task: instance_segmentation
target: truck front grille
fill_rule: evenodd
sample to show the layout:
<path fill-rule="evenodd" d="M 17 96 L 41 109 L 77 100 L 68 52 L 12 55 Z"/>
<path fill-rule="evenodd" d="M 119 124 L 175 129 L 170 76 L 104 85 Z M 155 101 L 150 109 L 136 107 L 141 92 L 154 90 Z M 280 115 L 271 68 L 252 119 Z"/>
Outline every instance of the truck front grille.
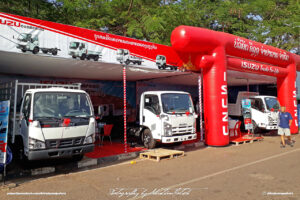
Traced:
<path fill-rule="evenodd" d="M 54 140 L 46 140 L 46 147 L 49 148 L 62 148 L 66 147 L 82 145 L 84 140 L 84 137 L 79 137 L 77 138 L 64 139 Z"/>
<path fill-rule="evenodd" d="M 180 135 L 189 134 L 193 132 L 193 126 L 180 126 L 176 127 L 172 127 L 172 134 L 175 135 Z"/>

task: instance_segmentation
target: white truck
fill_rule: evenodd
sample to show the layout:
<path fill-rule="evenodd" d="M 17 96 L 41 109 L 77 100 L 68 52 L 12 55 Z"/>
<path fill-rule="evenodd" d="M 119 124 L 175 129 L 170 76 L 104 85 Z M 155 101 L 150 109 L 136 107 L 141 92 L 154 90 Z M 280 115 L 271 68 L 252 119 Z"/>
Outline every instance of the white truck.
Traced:
<path fill-rule="evenodd" d="M 157 142 L 166 143 L 176 143 L 196 139 L 196 121 L 197 115 L 194 110 L 193 103 L 190 94 L 186 92 L 170 91 L 148 91 L 141 94 L 139 109 L 139 121 L 135 125 L 128 128 L 128 135 L 138 137 L 142 142 L 145 147 L 150 149 L 155 147 Z"/>
<path fill-rule="evenodd" d="M 170 70 L 177 70 L 177 66 L 167 65 L 166 61 L 166 57 L 162 55 L 157 55 L 156 58 L 156 64 L 158 68 L 159 69 L 163 69 L 170 68 Z"/>
<path fill-rule="evenodd" d="M 276 97 L 272 96 L 263 96 L 256 92 L 251 92 L 241 91 L 240 93 L 239 91 L 236 101 L 236 103 L 229 103 L 228 105 L 228 109 L 229 117 L 230 115 L 233 119 L 240 118 L 241 118 L 242 114 L 242 108 L 241 103 L 242 99 L 250 99 L 251 101 L 251 114 L 253 126 L 253 133 L 257 133 L 260 129 L 269 131 L 270 130 L 277 130 L 278 128 L 278 114 L 280 106 Z"/>
<path fill-rule="evenodd" d="M 83 42 L 79 42 L 71 41 L 69 47 L 69 55 L 73 57 L 72 58 L 76 59 L 78 57 L 82 60 L 86 59 L 88 60 L 93 59 L 94 61 L 98 61 L 100 57 L 101 59 L 102 57 L 102 56 L 101 52 L 97 51 L 93 51 L 88 49 L 88 43 Z"/>
<path fill-rule="evenodd" d="M 56 48 L 57 47 L 53 48 L 40 47 L 39 45 L 39 41 L 38 34 L 34 35 L 30 33 L 20 33 L 17 39 L 17 46 L 15 46 L 23 52 L 30 51 L 34 54 L 37 54 L 40 50 L 45 54 L 50 53 L 53 55 L 57 55 L 58 51 L 60 51 L 60 49 Z"/>
<path fill-rule="evenodd" d="M 14 82 L 0 84 L 0 100 L 10 100 L 10 112 L 8 138 L 9 144 L 18 158 L 26 160 L 36 160 L 69 157 L 74 157 L 78 159 L 82 158 L 84 153 L 90 152 L 94 150 L 95 130 L 95 121 L 92 104 L 89 95 L 84 91 L 80 89 L 80 84 L 63 85 L 53 84 L 19 83 L 17 80 Z"/>
<path fill-rule="evenodd" d="M 142 58 L 141 58 L 134 56 L 130 55 L 130 51 L 126 49 L 117 49 L 117 54 L 116 58 L 121 64 L 125 63 L 127 65 L 131 64 L 129 63 L 141 65 L 143 61 Z"/>

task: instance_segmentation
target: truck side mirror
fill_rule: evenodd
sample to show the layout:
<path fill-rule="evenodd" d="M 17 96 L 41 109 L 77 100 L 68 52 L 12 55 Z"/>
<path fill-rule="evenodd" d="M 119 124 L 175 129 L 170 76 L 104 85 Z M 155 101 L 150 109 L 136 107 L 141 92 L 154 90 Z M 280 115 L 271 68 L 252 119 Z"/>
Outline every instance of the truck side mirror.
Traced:
<path fill-rule="evenodd" d="M 101 116 L 104 114 L 104 106 L 100 105 L 99 107 L 98 105 L 98 115 Z"/>

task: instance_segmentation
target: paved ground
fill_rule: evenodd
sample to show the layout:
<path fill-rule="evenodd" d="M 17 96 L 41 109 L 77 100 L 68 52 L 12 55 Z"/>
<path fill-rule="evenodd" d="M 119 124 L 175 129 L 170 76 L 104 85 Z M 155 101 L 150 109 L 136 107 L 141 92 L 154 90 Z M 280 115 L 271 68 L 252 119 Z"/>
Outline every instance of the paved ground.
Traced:
<path fill-rule="evenodd" d="M 176 199 L 180 200 L 185 199 L 197 200 L 214 199 L 228 199 L 232 200 L 239 199 L 284 199 L 293 200 L 300 199 L 300 137 L 298 134 L 295 138 L 297 142 L 293 148 L 288 146 L 284 149 L 279 147 L 279 137 L 266 137 L 264 141 L 236 146 L 232 146 L 220 148 L 207 148 L 189 152 L 183 157 L 171 160 L 165 160 L 160 162 L 146 161 L 137 159 L 136 164 L 131 164 L 127 162 L 112 166 L 71 174 L 57 176 L 48 178 L 44 178 L 21 184 L 16 188 L 0 190 L 0 199 L 56 199 L 97 199 L 101 200 L 110 199 Z M 35 193 L 30 195 L 16 195 L 24 192 L 29 193 Z M 41 195 L 40 192 L 51 193 L 53 195 Z M 53 193 L 61 193 L 56 195 Z M 11 193 L 15 195 L 8 195 Z"/>

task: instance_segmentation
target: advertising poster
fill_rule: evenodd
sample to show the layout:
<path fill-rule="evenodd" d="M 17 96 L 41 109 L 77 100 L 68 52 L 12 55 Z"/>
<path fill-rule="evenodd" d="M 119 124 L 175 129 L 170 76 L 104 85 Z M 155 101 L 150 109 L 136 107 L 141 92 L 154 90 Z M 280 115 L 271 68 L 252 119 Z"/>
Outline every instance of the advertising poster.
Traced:
<path fill-rule="evenodd" d="M 251 100 L 249 99 L 243 99 L 242 102 L 242 109 L 244 121 L 246 131 L 247 130 L 249 130 L 253 128 L 252 122 L 251 119 Z"/>
<path fill-rule="evenodd" d="M 40 56 L 67 58 L 76 60 L 88 60 L 96 62 L 120 64 L 125 64 L 140 68 L 165 69 L 176 70 L 180 63 L 180 59 L 171 47 L 140 40 L 125 37 L 106 33 L 77 27 L 24 17 L 3 13 L 0 12 L 0 51 L 3 51 L 24 54 L 32 54 Z"/>
<path fill-rule="evenodd" d="M 6 161 L 6 156 L 7 138 L 8 130 L 9 112 L 9 107 L 10 101 L 1 101 L 0 104 L 0 163 L 4 164 Z"/>

